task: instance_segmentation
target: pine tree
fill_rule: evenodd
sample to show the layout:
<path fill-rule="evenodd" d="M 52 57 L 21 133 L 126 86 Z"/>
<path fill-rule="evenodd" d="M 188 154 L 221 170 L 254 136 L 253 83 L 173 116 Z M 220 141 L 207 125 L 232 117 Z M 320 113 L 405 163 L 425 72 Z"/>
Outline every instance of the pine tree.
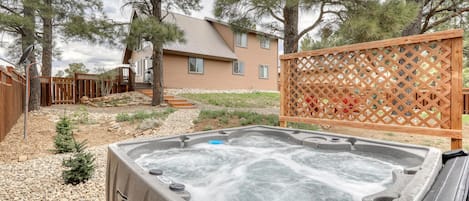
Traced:
<path fill-rule="evenodd" d="M 105 42 L 110 44 L 114 44 L 114 39 L 120 32 L 119 28 L 123 28 L 121 24 L 110 21 L 104 13 L 102 0 L 69 0 L 65 1 L 61 0 L 41 0 L 38 6 L 37 10 L 42 21 L 42 35 L 41 39 L 42 49 L 42 76 L 51 76 L 51 72 L 53 52 L 53 33 L 57 33 L 63 36 L 67 39 L 76 39 L 88 41 L 93 43 L 100 42 Z"/>
<path fill-rule="evenodd" d="M 57 32 L 61 33 L 68 39 L 85 39 L 92 42 L 101 41 L 113 42 L 114 30 L 116 24 L 108 21 L 102 12 L 102 4 L 101 0 L 69 0 L 65 1 L 53 0 L 23 0 L 19 1 L 3 1 L 0 5 L 0 31 L 21 39 L 21 44 L 12 44 L 15 45 L 20 45 L 22 50 L 31 45 L 36 43 L 36 49 L 43 50 L 43 63 L 42 70 L 45 76 L 51 76 L 52 50 L 54 42 L 52 35 L 52 27 Z M 30 78 L 31 88 L 29 103 L 29 110 L 35 110 L 39 109 L 40 101 L 40 86 L 39 73 L 35 64 L 30 67 Z M 31 63 L 37 63 L 37 59 L 34 53 L 28 58 Z M 43 20 L 43 26 L 38 26 L 38 16 Z"/>
<path fill-rule="evenodd" d="M 430 0 L 406 0 L 409 2 L 417 3 L 420 8 L 417 12 L 416 18 L 415 16 L 412 22 L 402 31 L 402 35 L 405 36 L 425 33 L 449 22 L 454 19 L 459 23 L 463 24 L 468 22 L 464 19 L 469 13 L 469 1 L 465 0 L 442 0 L 438 1 Z"/>
<path fill-rule="evenodd" d="M 153 47 L 152 58 L 153 56 L 153 91 L 152 106 L 159 105 L 163 102 L 163 45 L 175 41 L 184 42 L 184 33 L 174 24 L 162 21 L 168 16 L 169 12 L 163 12 L 162 8 L 166 8 L 166 11 L 177 10 L 185 12 L 187 15 L 192 10 L 200 10 L 199 0 L 168 0 L 164 1 L 160 0 L 130 0 L 123 6 L 131 6 L 141 15 L 145 15 L 145 17 L 139 18 L 132 21 L 130 32 L 126 42 L 131 47 L 135 47 L 141 39 L 151 42 Z"/>
<path fill-rule="evenodd" d="M 56 135 L 54 139 L 55 152 L 58 153 L 66 153 L 74 151 L 75 146 L 74 145 L 72 129 L 72 125 L 71 121 L 67 118 L 66 117 L 62 117 L 58 123 L 57 121 L 56 128 Z"/>
<path fill-rule="evenodd" d="M 76 151 L 72 157 L 68 159 L 63 159 L 62 165 L 67 168 L 67 169 L 62 172 L 62 177 L 66 184 L 76 185 L 82 182 L 84 182 L 90 179 L 95 171 L 95 166 L 94 162 L 96 157 L 90 153 L 85 151 L 87 142 L 86 140 L 78 144 L 74 138 L 73 140 L 74 144 L 74 148 Z"/>
<path fill-rule="evenodd" d="M 115 38 L 120 37 L 125 27 L 126 23 L 117 23 L 108 19 L 104 13 L 102 0 L 22 0 L 20 1 L 8 1 L 0 3 L 0 31 L 8 33 L 14 36 L 19 35 L 24 35 L 24 30 L 28 27 L 32 27 L 34 40 L 37 49 L 42 52 L 42 76 L 51 76 L 52 61 L 52 57 L 59 54 L 54 48 L 55 40 L 59 38 L 52 35 L 58 33 L 68 41 L 76 39 L 88 41 L 94 43 L 105 43 L 113 45 L 117 45 Z M 24 9 L 29 9 L 34 12 L 29 12 L 34 19 L 31 23 L 26 16 L 22 15 Z"/>
<path fill-rule="evenodd" d="M 68 68 L 63 71 L 67 74 L 66 77 L 72 77 L 76 74 L 74 73 L 88 73 L 89 71 L 83 63 L 70 63 Z"/>
<path fill-rule="evenodd" d="M 215 6 L 215 16 L 221 19 L 227 19 L 235 31 L 242 31 L 247 28 L 252 29 L 259 25 L 264 29 L 272 33 L 283 33 L 284 49 L 284 53 L 293 53 L 298 51 L 298 41 L 305 35 L 312 30 L 321 26 L 326 16 L 330 19 L 339 18 L 343 15 L 345 5 L 356 1 L 342 1 L 330 0 L 326 1 L 304 0 L 284 0 L 280 1 L 268 0 L 217 0 Z M 313 10 L 317 12 L 317 16 L 313 23 L 299 32 L 298 27 L 300 8 L 304 10 Z"/>
<path fill-rule="evenodd" d="M 383 2 L 376 0 L 371 0 L 364 4 L 350 5 L 341 20 L 329 25 L 323 27 L 320 32 L 321 38 L 317 41 L 310 37 L 306 37 L 301 41 L 301 50 L 309 50 L 342 45 L 386 39 L 400 36 L 402 31 L 414 18 L 418 9 L 417 5 L 413 3 L 409 3 L 399 0 L 390 0 Z M 334 30 L 334 26 L 339 28 Z"/>

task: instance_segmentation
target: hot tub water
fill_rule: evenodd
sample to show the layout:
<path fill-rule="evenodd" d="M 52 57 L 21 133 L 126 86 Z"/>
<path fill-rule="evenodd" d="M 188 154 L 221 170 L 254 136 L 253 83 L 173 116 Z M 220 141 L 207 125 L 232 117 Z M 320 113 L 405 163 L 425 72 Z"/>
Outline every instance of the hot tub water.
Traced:
<path fill-rule="evenodd" d="M 259 134 L 235 138 L 221 144 L 200 143 L 183 149 L 156 150 L 151 153 L 142 155 L 134 161 L 146 170 L 155 169 L 162 169 L 165 176 L 176 182 L 186 184 L 186 190 L 190 192 L 192 201 L 290 201 L 360 201 L 365 196 L 385 190 L 392 182 L 392 171 L 404 168 L 391 160 L 373 157 L 368 154 L 356 152 L 343 152 L 320 150 L 298 145 L 291 144 L 274 137 Z"/>

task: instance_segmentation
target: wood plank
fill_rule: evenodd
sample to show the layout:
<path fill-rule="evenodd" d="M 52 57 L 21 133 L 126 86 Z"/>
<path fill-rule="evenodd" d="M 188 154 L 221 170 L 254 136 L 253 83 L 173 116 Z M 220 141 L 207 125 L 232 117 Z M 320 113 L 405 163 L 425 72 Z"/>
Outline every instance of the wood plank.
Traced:
<path fill-rule="evenodd" d="M 287 65 L 286 67 L 288 61 L 284 60 L 281 60 L 280 79 L 280 116 L 286 116 L 285 110 L 286 98 L 287 93 L 286 88 L 287 85 L 286 80 L 286 76 L 287 76 L 286 72 L 288 68 Z M 280 127 L 287 127 L 287 122 L 285 121 L 279 121 Z"/>
<path fill-rule="evenodd" d="M 364 128 L 378 130 L 383 130 L 395 132 L 400 132 L 412 134 L 418 134 L 434 136 L 447 137 L 455 139 L 462 139 L 462 130 L 444 129 L 418 127 L 406 126 L 385 124 L 360 122 L 354 122 L 343 120 L 316 119 L 310 118 L 294 117 L 280 116 L 279 120 L 290 122 L 296 122 L 312 124 L 327 124 L 333 126 L 335 125 L 342 126 L 358 128 Z"/>
<path fill-rule="evenodd" d="M 336 47 L 328 48 L 317 50 L 307 51 L 283 55 L 280 56 L 280 60 L 292 59 L 301 57 L 305 57 L 317 55 L 330 54 L 336 54 L 339 52 L 350 52 L 365 49 L 371 49 L 385 47 L 390 46 L 394 46 L 410 44 L 417 43 L 439 40 L 455 38 L 459 38 L 463 36 L 463 29 L 456 29 L 454 30 L 450 30 L 432 33 L 411 36 L 389 39 L 377 41 L 361 43 L 351 45 L 347 45 Z"/>
<path fill-rule="evenodd" d="M 462 130 L 462 68 L 463 56 L 462 52 L 463 46 L 463 42 L 462 38 L 456 38 L 452 40 L 451 70 L 451 128 L 457 130 Z M 462 149 L 462 139 L 455 138 L 451 140 L 451 149 Z"/>

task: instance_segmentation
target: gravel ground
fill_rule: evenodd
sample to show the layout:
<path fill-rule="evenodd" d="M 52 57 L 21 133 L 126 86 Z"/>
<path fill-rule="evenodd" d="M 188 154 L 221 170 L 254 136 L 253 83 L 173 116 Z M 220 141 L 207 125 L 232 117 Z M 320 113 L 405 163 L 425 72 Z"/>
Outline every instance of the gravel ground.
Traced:
<path fill-rule="evenodd" d="M 105 200 L 105 178 L 107 150 L 107 145 L 103 145 L 89 148 L 88 150 L 96 156 L 96 171 L 92 178 L 85 183 L 74 186 L 64 184 L 61 178 L 61 173 L 63 169 L 61 163 L 63 159 L 70 156 L 69 154 L 51 155 L 23 162 L 16 162 L 10 163 L 0 162 L 0 200 L 55 200 L 66 201 L 70 200 L 91 201 L 95 200 L 100 201 Z M 179 110 L 169 115 L 161 127 L 156 131 L 152 137 L 170 135 L 191 132 L 193 126 L 192 121 L 199 115 L 199 110 L 195 109 L 191 110 Z M 145 139 L 150 136 L 144 136 Z"/>

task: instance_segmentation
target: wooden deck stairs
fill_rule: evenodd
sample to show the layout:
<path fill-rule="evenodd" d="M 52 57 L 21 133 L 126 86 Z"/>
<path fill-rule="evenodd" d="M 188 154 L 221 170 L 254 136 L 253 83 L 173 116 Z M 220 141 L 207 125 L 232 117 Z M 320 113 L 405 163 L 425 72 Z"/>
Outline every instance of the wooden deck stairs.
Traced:
<path fill-rule="evenodd" d="M 188 101 L 185 99 L 171 95 L 164 95 L 164 101 L 170 106 L 174 108 L 181 109 L 193 109 L 197 107 L 192 103 Z M 138 89 L 137 91 L 147 96 L 152 97 L 152 89 Z"/>

